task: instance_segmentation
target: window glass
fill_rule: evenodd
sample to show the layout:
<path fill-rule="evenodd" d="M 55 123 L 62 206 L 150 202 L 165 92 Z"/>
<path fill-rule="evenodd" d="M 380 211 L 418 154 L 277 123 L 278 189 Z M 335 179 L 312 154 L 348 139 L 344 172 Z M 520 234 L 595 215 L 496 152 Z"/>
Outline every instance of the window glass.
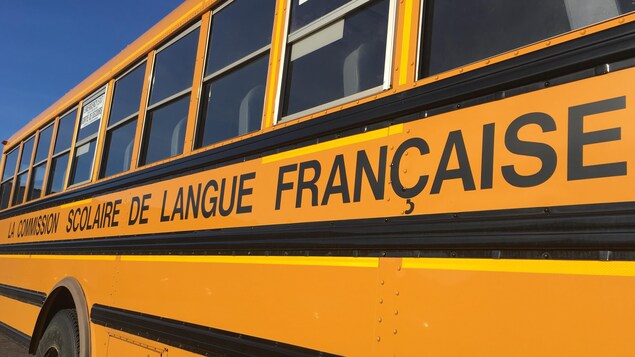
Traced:
<path fill-rule="evenodd" d="M 90 136 L 95 134 L 99 129 L 103 112 L 105 100 L 105 92 L 92 99 L 85 101 L 82 106 L 82 114 L 80 120 L 80 125 L 78 133 L 77 142 L 87 138 Z"/>
<path fill-rule="evenodd" d="M 77 110 L 75 109 L 60 119 L 58 132 L 55 145 L 54 152 L 56 154 L 70 148 L 72 141 L 73 132 L 75 124 L 77 114 Z"/>
<path fill-rule="evenodd" d="M 137 123 L 137 119 L 131 120 L 113 129 L 107 133 L 105 143 L 105 150 L 104 154 L 105 160 L 101 168 L 100 177 L 107 177 L 122 172 L 126 171 L 130 168 L 130 164 L 132 159 L 132 151 L 134 142 Z"/>
<path fill-rule="evenodd" d="M 62 191 L 64 187 L 64 183 L 68 161 L 69 155 L 70 154 L 66 153 L 57 157 L 52 160 L 51 169 L 49 176 L 49 183 L 47 186 L 47 194 L 53 193 L 57 193 Z"/>
<path fill-rule="evenodd" d="M 42 196 L 42 191 L 44 182 L 46 167 L 46 163 L 44 163 L 34 167 L 31 178 L 31 183 L 29 186 L 29 191 L 27 199 L 29 201 L 38 198 Z"/>
<path fill-rule="evenodd" d="M 214 15 L 212 21 L 210 44 L 208 48 L 208 60 L 205 75 L 211 74 L 247 55 L 271 43 L 271 35 L 273 27 L 275 0 L 236 0 Z"/>
<path fill-rule="evenodd" d="M 8 208 L 13 183 L 13 179 L 10 180 L 5 182 L 0 185 L 0 209 L 3 209 Z"/>
<path fill-rule="evenodd" d="M 144 165 L 181 154 L 183 150 L 184 139 L 188 113 L 190 96 L 188 95 L 166 105 L 161 106 L 147 114 L 146 125 L 143 143 L 144 141 L 140 163 Z"/>
<path fill-rule="evenodd" d="M 34 163 L 38 163 L 45 159 L 47 159 L 50 148 L 53 130 L 53 125 L 49 125 L 48 127 L 41 131 L 40 131 L 37 150 L 36 149 L 36 154 Z"/>
<path fill-rule="evenodd" d="M 635 1 L 631 0 L 619 0 L 620 9 L 622 14 L 624 14 L 630 12 L 635 11 Z"/>
<path fill-rule="evenodd" d="M 253 131 L 260 129 L 261 125 L 265 88 L 269 58 L 267 54 L 237 70 L 205 84 L 203 92 L 201 107 L 202 115 L 202 128 L 199 128 L 200 137 L 197 146 L 204 146 Z"/>
<path fill-rule="evenodd" d="M 427 2 L 426 17 L 421 56 L 422 62 L 419 76 L 424 77 L 449 70 L 520 47 L 616 16 L 625 10 L 632 11 L 634 6 L 629 2 L 602 1 L 538 0 L 529 1 L 491 0 L 444 0 Z"/>
<path fill-rule="evenodd" d="M 27 182 L 27 180 L 28 172 L 22 174 L 17 176 L 17 185 L 15 189 L 16 191 L 14 195 L 13 201 L 13 205 L 17 205 L 22 203 L 24 200 Z"/>
<path fill-rule="evenodd" d="M 384 77 L 389 1 L 384 0 L 373 3 L 349 14 L 343 18 L 291 45 L 284 100 L 282 110 L 283 117 L 292 114 L 375 87 L 382 85 Z"/>
<path fill-rule="evenodd" d="M 80 183 L 90 180 L 92 172 L 94 155 L 95 153 L 96 140 L 92 140 L 77 147 L 74 154 L 73 166 L 71 170 L 71 176 L 69 181 L 69 185 Z"/>
<path fill-rule="evenodd" d="M 19 168 L 18 171 L 21 172 L 28 169 L 30 165 L 30 162 L 32 155 L 34 143 L 34 136 L 33 136 L 27 140 L 23 145 Z"/>
<path fill-rule="evenodd" d="M 18 155 L 19 151 L 19 147 L 10 152 L 6 157 L 5 166 L 5 167 L 2 179 L 2 181 L 14 176 L 17 163 Z"/>
<path fill-rule="evenodd" d="M 290 32 L 292 32 L 327 14 L 343 5 L 352 1 L 352 0 L 292 0 L 292 2 Z"/>
<path fill-rule="evenodd" d="M 115 82 L 113 99 L 111 112 L 108 125 L 110 126 L 115 124 L 135 113 L 139 111 L 146 67 L 146 63 L 145 62 Z"/>
<path fill-rule="evenodd" d="M 154 104 L 186 89 L 192 86 L 195 61 L 199 35 L 199 27 L 166 48 L 157 53 L 155 63 L 153 84 L 151 94 L 150 104 Z"/>

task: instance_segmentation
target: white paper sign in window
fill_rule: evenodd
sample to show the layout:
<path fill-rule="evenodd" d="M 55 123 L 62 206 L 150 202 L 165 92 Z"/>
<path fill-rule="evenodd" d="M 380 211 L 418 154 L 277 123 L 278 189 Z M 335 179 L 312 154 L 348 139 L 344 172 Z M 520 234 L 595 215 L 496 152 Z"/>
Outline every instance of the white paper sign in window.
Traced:
<path fill-rule="evenodd" d="M 84 105 L 83 109 L 82 114 L 80 129 L 82 129 L 94 122 L 101 120 L 103 114 L 103 110 L 105 101 L 105 94 L 102 94 L 90 102 Z"/>

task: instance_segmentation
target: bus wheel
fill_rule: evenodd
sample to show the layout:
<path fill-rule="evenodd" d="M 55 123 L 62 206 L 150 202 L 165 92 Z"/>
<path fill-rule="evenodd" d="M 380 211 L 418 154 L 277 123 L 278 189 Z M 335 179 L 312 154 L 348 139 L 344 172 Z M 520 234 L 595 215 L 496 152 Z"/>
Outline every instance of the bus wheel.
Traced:
<path fill-rule="evenodd" d="M 79 331 L 77 315 L 75 309 L 65 309 L 57 312 L 46 329 L 39 343 L 36 354 L 37 357 L 79 357 Z"/>

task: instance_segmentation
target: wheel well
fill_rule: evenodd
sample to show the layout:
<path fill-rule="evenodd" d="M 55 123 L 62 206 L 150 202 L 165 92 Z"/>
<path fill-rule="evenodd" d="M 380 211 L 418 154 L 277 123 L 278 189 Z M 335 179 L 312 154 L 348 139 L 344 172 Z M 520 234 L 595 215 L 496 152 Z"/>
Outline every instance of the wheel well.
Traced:
<path fill-rule="evenodd" d="M 80 336 L 80 357 L 90 356 L 90 327 L 88 317 L 88 309 L 85 297 L 82 289 L 77 280 L 72 278 L 65 278 L 53 288 L 52 292 L 48 295 L 44 304 L 41 309 L 33 331 L 29 348 L 29 353 L 34 354 L 43 335 L 50 322 L 58 311 L 65 309 L 73 309 L 77 312 Z"/>
<path fill-rule="evenodd" d="M 52 319 L 58 311 L 65 309 L 76 309 L 73 298 L 69 290 L 64 287 L 57 287 L 47 298 L 42 308 L 34 329 L 29 349 L 29 353 L 34 354 L 41 338 Z"/>

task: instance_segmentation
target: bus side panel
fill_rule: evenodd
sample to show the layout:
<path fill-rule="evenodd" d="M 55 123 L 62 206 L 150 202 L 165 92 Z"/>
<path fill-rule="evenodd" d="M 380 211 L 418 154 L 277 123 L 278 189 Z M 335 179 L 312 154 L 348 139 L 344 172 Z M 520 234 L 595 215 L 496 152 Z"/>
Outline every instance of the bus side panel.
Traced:
<path fill-rule="evenodd" d="M 25 334 L 31 337 L 36 320 L 40 310 L 40 308 L 36 306 L 2 296 L 0 296 L 0 321 L 8 326 Z"/>
<path fill-rule="evenodd" d="M 80 283 L 87 301 L 89 312 L 92 305 L 97 301 L 104 304 L 111 304 L 116 270 L 116 258 L 112 256 L 74 256 L 52 255 L 9 255 L 0 257 L 0 283 L 14 287 L 36 291 L 48 295 L 59 282 L 68 276 L 74 278 Z M 30 336 L 41 308 L 11 299 L 6 300 L 10 303 L 0 305 L 0 321 L 4 322 Z M 93 333 L 91 337 L 93 353 L 105 345 L 107 335 L 103 336 Z M 29 311 L 23 314 L 18 311 Z"/>
<path fill-rule="evenodd" d="M 452 259 L 442 263 L 447 267 L 438 266 L 423 259 L 404 259 L 405 268 L 397 274 L 399 295 L 397 307 L 400 311 L 398 341 L 395 354 L 405 356 L 635 356 L 632 333 L 635 328 L 635 306 L 632 301 L 635 294 L 635 277 L 611 275 L 635 275 L 635 264 L 628 262 L 570 262 L 473 260 L 468 262 Z M 496 271 L 476 271 L 489 268 Z"/>
<path fill-rule="evenodd" d="M 248 257 L 122 257 L 119 281 L 116 291 L 116 307 L 187 322 L 213 328 L 330 353 L 364 356 L 374 355 L 375 338 L 378 280 L 378 258 Z"/>

